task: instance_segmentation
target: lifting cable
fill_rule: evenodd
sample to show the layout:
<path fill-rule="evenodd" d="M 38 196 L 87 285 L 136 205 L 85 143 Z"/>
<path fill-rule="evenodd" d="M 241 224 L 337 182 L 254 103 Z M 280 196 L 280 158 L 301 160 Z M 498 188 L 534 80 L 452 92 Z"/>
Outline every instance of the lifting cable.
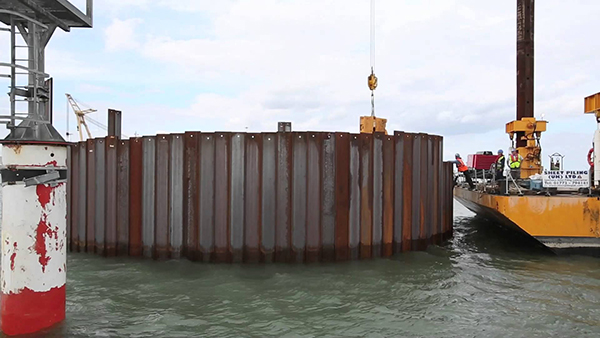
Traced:
<path fill-rule="evenodd" d="M 375 61 L 375 0 L 371 0 L 370 27 L 370 57 L 371 73 L 368 78 L 368 86 L 371 91 L 371 116 L 375 116 L 375 110 L 374 91 L 377 87 L 378 80 L 374 73 Z"/>

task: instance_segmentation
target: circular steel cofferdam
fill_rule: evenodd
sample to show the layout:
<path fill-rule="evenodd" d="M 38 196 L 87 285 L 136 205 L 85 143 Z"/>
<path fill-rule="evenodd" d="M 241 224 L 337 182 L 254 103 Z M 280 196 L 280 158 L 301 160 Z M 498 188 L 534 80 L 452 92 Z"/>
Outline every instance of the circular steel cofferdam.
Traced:
<path fill-rule="evenodd" d="M 452 163 L 442 161 L 442 137 L 428 134 L 396 132 L 392 135 L 319 132 L 283 132 L 273 133 L 187 132 L 183 134 L 156 135 L 122 140 L 115 137 L 97 138 L 74 144 L 69 148 L 68 233 L 70 250 L 110 256 L 125 255 L 161 259 L 185 257 L 192 260 L 211 262 L 294 262 L 339 261 L 389 256 L 404 251 L 423 250 L 430 244 L 439 244 L 452 234 Z"/>

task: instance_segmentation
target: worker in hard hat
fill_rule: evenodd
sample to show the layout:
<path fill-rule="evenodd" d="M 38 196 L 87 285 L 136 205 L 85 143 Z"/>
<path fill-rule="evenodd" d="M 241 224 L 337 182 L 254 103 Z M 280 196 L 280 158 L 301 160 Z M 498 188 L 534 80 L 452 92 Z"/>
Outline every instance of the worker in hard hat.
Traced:
<path fill-rule="evenodd" d="M 523 160 L 523 157 L 519 154 L 517 149 L 513 148 L 511 152 L 511 154 L 509 158 L 509 166 L 511 170 L 511 175 L 512 175 L 514 179 L 520 178 L 520 172 L 521 164 Z"/>
<path fill-rule="evenodd" d="M 455 163 L 460 174 L 461 172 L 465 178 L 465 179 L 469 185 L 470 189 L 473 190 L 475 189 L 475 186 L 472 181 L 469 171 L 468 167 L 465 165 L 461 157 L 460 158 L 460 154 L 456 153 L 455 156 Z"/>
<path fill-rule="evenodd" d="M 504 172 L 505 164 L 506 160 L 503 154 L 503 150 L 499 149 L 497 153 L 498 157 L 495 163 L 496 177 L 497 180 L 503 180 L 504 178 Z"/>

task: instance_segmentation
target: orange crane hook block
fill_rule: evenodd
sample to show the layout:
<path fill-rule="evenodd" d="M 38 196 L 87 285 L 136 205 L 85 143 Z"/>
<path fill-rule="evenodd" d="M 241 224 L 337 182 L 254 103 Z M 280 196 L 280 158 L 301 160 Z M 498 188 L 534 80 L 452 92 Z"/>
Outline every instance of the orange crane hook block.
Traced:
<path fill-rule="evenodd" d="M 371 91 L 373 91 L 377 88 L 378 80 L 373 71 L 373 68 L 372 71 L 370 75 L 368 77 L 368 86 Z"/>
<path fill-rule="evenodd" d="M 377 132 L 384 132 L 387 136 L 386 125 L 388 120 L 381 118 L 377 118 L 374 113 L 374 96 L 373 92 L 377 87 L 378 82 L 377 78 L 374 73 L 372 67 L 371 72 L 368 78 L 368 86 L 372 93 L 371 94 L 372 111 L 371 116 L 360 116 L 360 133 L 366 133 L 371 134 Z"/>

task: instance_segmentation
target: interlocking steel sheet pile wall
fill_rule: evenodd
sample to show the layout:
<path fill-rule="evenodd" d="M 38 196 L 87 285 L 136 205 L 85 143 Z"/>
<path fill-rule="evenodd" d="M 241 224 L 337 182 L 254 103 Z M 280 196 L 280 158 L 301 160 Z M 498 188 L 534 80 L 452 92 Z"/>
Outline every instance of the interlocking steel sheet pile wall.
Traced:
<path fill-rule="evenodd" d="M 452 163 L 442 161 L 442 136 L 397 132 L 393 135 L 312 132 L 273 133 L 188 132 L 184 134 L 161 135 L 123 140 L 113 137 L 101 138 L 73 144 L 69 151 L 69 243 L 71 251 L 95 253 L 108 256 L 119 255 L 142 256 L 158 259 L 186 257 L 192 260 L 222 262 L 306 262 L 386 257 L 402 251 L 423 250 L 430 244 L 439 244 L 452 233 Z"/>

